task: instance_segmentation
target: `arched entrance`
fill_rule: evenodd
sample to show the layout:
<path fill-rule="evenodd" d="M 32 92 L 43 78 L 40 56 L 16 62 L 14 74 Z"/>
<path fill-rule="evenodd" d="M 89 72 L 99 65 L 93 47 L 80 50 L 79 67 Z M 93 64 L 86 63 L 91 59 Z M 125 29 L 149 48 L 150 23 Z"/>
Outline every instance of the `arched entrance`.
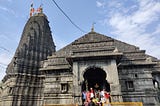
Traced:
<path fill-rule="evenodd" d="M 86 90 L 90 90 L 88 89 L 92 88 L 96 90 L 100 90 L 104 89 L 109 92 L 110 92 L 110 86 L 106 79 L 106 75 L 107 76 L 105 71 L 100 68 L 96 67 L 91 67 L 89 68 L 85 71 L 85 72 L 83 76 L 84 80 L 82 86 L 82 91 Z"/>

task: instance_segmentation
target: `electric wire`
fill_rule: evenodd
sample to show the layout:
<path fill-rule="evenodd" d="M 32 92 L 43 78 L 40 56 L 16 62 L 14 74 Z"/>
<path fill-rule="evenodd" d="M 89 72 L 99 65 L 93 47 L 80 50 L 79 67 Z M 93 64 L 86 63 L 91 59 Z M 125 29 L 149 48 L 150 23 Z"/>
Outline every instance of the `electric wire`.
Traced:
<path fill-rule="evenodd" d="M 0 46 L 0 49 L 2 49 L 10 53 L 10 51 L 4 47 Z"/>
<path fill-rule="evenodd" d="M 7 68 L 5 67 L 0 65 L 0 68 L 5 69 Z"/>
<path fill-rule="evenodd" d="M 0 65 L 6 66 L 8 65 L 0 62 Z"/>
<path fill-rule="evenodd" d="M 6 69 L 7 66 L 5 66 L 2 64 L 0 64 L 0 67 L 4 69 Z"/>
<path fill-rule="evenodd" d="M 71 19 L 62 9 L 56 2 L 55 0 L 52 0 L 53 2 L 56 6 L 63 14 L 71 23 L 73 25 L 82 32 L 85 33 L 87 32 L 83 30 L 71 20 Z"/>
<path fill-rule="evenodd" d="M 0 68 L 6 69 L 7 65 L 8 64 L 1 63 L 0 61 Z"/>

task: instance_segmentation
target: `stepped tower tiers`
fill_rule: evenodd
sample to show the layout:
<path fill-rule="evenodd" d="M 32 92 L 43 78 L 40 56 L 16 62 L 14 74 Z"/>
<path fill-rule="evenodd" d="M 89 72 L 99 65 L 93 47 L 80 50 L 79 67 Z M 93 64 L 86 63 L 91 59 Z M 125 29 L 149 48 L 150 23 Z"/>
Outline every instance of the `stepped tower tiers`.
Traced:
<path fill-rule="evenodd" d="M 39 70 L 40 65 L 41 67 L 41 61 L 47 59 L 47 56 L 52 55 L 53 52 L 55 52 L 55 45 L 53 41 L 50 29 L 47 18 L 43 13 L 39 13 L 30 17 L 24 28 L 18 47 L 13 58 L 11 62 L 8 66 L 6 73 L 6 75 L 2 81 L 5 86 L 4 85 L 2 96 L 2 105 L 5 106 L 33 106 L 39 106 L 42 104 L 43 96 L 43 82 L 44 76 Z"/>

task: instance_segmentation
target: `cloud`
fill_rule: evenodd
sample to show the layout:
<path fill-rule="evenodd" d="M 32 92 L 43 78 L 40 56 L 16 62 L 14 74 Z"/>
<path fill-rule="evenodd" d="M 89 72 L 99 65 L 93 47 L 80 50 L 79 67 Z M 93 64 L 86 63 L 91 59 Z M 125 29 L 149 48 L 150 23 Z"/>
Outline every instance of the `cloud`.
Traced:
<path fill-rule="evenodd" d="M 0 80 L 2 80 L 5 74 L 5 73 L 7 66 L 11 60 L 11 56 L 7 54 L 3 53 L 0 53 Z"/>
<path fill-rule="evenodd" d="M 157 40 L 160 39 L 160 37 L 157 35 L 160 35 L 160 10 L 160 2 L 159 2 L 155 0 L 137 0 L 136 4 L 134 4 L 131 6 L 129 6 L 133 8 L 129 8 L 124 6 L 123 3 L 119 3 L 118 1 L 119 10 L 115 10 L 112 4 L 115 4 L 116 7 L 115 1 L 114 3 L 107 4 L 114 9 L 112 10 L 111 10 L 109 15 L 105 20 L 104 18 L 104 23 L 112 28 L 111 33 L 115 35 L 117 39 L 128 43 L 133 44 L 140 47 L 141 49 L 145 49 L 147 53 L 148 53 L 159 58 L 160 58 L 160 42 Z M 122 12 L 126 10 L 124 9 L 128 9 L 128 12 Z M 126 1 L 128 0 L 124 0 Z"/>
<path fill-rule="evenodd" d="M 0 53 L 0 63 L 4 65 L 8 65 L 11 60 L 11 56 L 9 56 L 9 55 L 4 53 Z"/>
<path fill-rule="evenodd" d="M 123 4 L 119 1 L 113 0 L 113 1 L 106 3 L 109 5 L 107 5 L 110 9 L 110 7 L 113 8 L 118 8 L 122 7 Z"/>
<path fill-rule="evenodd" d="M 14 0 L 7 0 L 8 2 L 12 2 Z"/>
<path fill-rule="evenodd" d="M 99 7 L 104 7 L 105 6 L 105 2 L 96 1 L 96 6 Z"/>
<path fill-rule="evenodd" d="M 152 33 L 153 37 L 155 35 L 159 36 L 160 32 L 160 22 L 155 29 L 156 30 Z"/>
<path fill-rule="evenodd" d="M 150 2 L 146 0 L 145 2 L 142 0 L 143 1 L 139 1 L 140 6 L 138 11 L 134 12 L 136 13 L 132 15 L 133 21 L 138 24 L 143 24 L 141 25 L 145 24 L 147 25 L 152 22 L 158 19 L 159 17 L 158 13 L 160 13 L 159 9 L 160 11 L 160 2 L 154 2 L 150 0 Z"/>
<path fill-rule="evenodd" d="M 0 64 L 0 81 L 4 78 L 5 72 L 6 69 L 2 66 Z"/>
<path fill-rule="evenodd" d="M 14 0 L 1 0 L 0 2 L 12 2 Z"/>
<path fill-rule="evenodd" d="M 0 9 L 4 11 L 8 11 L 8 9 L 4 7 L 0 6 Z"/>
<path fill-rule="evenodd" d="M 4 11 L 13 15 L 16 16 L 15 10 L 14 12 L 12 9 L 11 9 L 1 6 L 0 5 L 0 10 Z"/>

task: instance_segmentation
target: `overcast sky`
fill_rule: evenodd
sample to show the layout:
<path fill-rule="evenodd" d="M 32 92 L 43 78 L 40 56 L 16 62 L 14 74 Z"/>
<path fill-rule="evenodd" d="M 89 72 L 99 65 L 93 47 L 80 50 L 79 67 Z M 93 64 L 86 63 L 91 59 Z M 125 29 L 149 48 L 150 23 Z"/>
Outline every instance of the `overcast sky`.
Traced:
<path fill-rule="evenodd" d="M 18 45 L 24 26 L 29 18 L 29 11 L 31 3 L 34 2 L 34 7 L 37 8 L 43 3 L 44 13 L 47 15 L 51 29 L 53 38 L 56 45 L 57 50 L 72 42 L 76 39 L 91 31 L 90 30 L 93 23 L 97 23 L 95 25 L 95 31 L 99 33 L 103 34 L 130 44 L 138 46 L 142 50 L 146 50 L 146 53 L 160 59 L 160 0 L 55 0 L 59 5 L 72 20 L 78 26 L 86 32 L 82 32 L 72 25 L 69 21 L 58 9 L 51 0 L 0 0 L 0 81 L 4 77 L 5 73 L 5 69 L 11 60 Z"/>

